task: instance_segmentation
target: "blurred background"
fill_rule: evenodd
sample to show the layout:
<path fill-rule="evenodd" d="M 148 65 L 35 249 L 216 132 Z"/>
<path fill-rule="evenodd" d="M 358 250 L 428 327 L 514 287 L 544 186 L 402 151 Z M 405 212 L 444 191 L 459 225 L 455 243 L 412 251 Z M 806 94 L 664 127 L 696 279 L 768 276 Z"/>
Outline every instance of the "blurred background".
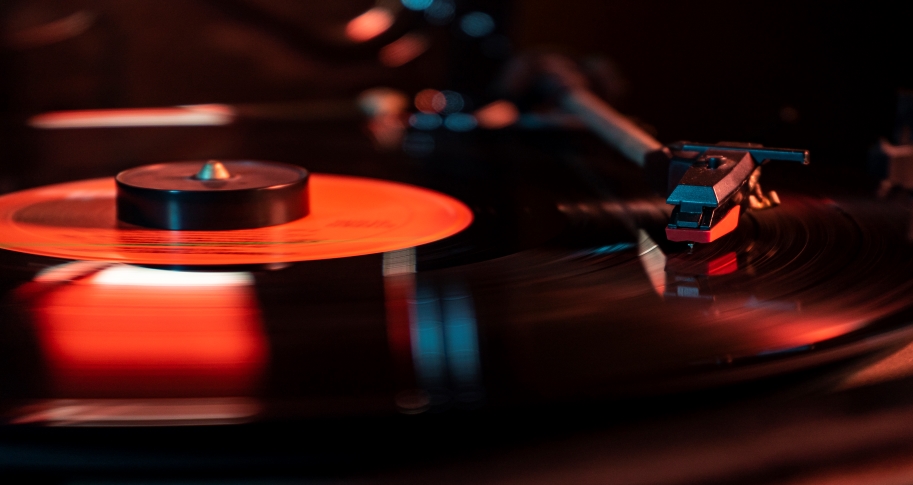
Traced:
<path fill-rule="evenodd" d="M 83 176 L 110 175 L 112 170 L 152 160 L 206 156 L 308 157 L 318 153 L 339 156 L 401 151 L 419 155 L 429 150 L 426 138 L 410 139 L 388 126 L 366 126 L 364 116 L 435 110 L 415 105 L 439 92 L 460 97 L 440 114 L 467 113 L 477 118 L 456 117 L 441 130 L 467 131 L 510 124 L 512 113 L 495 111 L 504 121 L 481 119 L 476 111 L 509 95 L 499 81 L 506 63 L 517 56 L 534 52 L 559 52 L 581 63 L 595 91 L 653 132 L 662 141 L 746 141 L 811 149 L 814 163 L 861 167 L 871 146 L 894 130 L 898 90 L 913 87 L 905 13 L 902 8 L 844 3 L 709 0 L 669 3 L 656 0 L 564 1 L 399 0 L 312 2 L 285 0 L 193 0 L 178 2 L 143 0 L 8 0 L 0 5 L 3 34 L 0 87 L 4 156 L 0 192 Z M 48 111 L 108 108 L 143 108 L 212 103 L 231 106 L 242 120 L 299 122 L 318 126 L 294 131 L 296 141 L 281 153 L 239 146 L 238 137 L 210 129 L 203 138 L 161 129 L 152 134 L 93 132 L 94 143 L 75 143 L 71 134 L 51 134 L 23 128 L 31 117 Z M 414 119 L 407 130 L 437 129 L 441 119 Z M 258 137 L 288 139 L 264 129 Z M 519 103 L 523 113 L 539 107 Z"/>

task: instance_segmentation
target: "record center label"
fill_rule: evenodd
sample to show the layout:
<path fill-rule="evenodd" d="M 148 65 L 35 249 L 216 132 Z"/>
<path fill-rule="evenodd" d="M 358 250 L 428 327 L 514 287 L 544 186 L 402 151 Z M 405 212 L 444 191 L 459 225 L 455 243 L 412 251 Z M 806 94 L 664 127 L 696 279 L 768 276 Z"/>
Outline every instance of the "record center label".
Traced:
<path fill-rule="evenodd" d="M 338 258 L 386 252 L 433 242 L 458 233 L 472 223 L 472 212 L 465 204 L 449 196 L 423 188 L 393 182 L 363 178 L 312 173 L 310 182 L 311 214 L 294 222 L 262 228 L 224 231 L 173 231 L 143 228 L 119 222 L 116 216 L 114 178 L 106 178 L 61 184 L 18 192 L 0 197 L 0 248 L 37 255 L 80 260 L 110 261 L 141 264 L 184 265 L 219 265 L 275 263 Z"/>

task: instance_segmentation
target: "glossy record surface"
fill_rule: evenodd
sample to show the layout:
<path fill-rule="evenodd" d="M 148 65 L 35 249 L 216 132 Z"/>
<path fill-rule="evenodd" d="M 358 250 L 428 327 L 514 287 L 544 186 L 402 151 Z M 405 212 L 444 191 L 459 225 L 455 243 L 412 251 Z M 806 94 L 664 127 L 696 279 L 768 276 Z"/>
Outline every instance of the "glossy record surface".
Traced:
<path fill-rule="evenodd" d="M 168 423 L 199 424 L 332 415 L 353 416 L 460 408 L 505 407 L 664 393 L 743 381 L 823 365 L 908 340 L 913 294 L 905 208 L 855 197 L 835 200 L 784 193 L 780 208 L 745 214 L 737 231 L 713 244 L 695 247 L 659 246 L 643 231 L 631 239 L 620 229 L 618 205 L 599 203 L 562 206 L 568 225 L 561 238 L 503 256 L 426 270 L 422 265 L 442 256 L 429 246 L 339 259 L 305 261 L 270 270 L 222 272 L 181 272 L 102 262 L 75 262 L 48 266 L 39 273 L 28 269 L 28 256 L 3 252 L 4 263 L 23 279 L 5 297 L 8 320 L 4 352 L 18 364 L 4 369 L 5 386 L 31 404 L 24 407 L 6 401 L 7 416 L 14 422 L 141 425 Z M 584 240 L 594 224 L 600 227 L 598 242 Z M 661 213 L 661 208 L 642 201 L 640 210 Z M 580 228 L 577 211 L 585 212 L 590 227 Z M 485 238 L 472 238 L 460 244 L 487 245 Z M 122 414 L 126 402 L 134 411 Z"/>
<path fill-rule="evenodd" d="M 422 188 L 391 182 L 355 177 L 311 174 L 311 214 L 304 218 L 276 226 L 228 231 L 171 231 L 146 228 L 119 223 L 115 213 L 115 187 L 113 179 L 99 179 L 56 185 L 0 196 L 0 248 L 51 257 L 144 264 L 179 265 L 207 265 L 258 264 L 344 257 L 395 250 L 439 240 L 459 232 L 472 222 L 472 213 L 464 204 L 448 196 Z"/>
<path fill-rule="evenodd" d="M 911 314 L 909 211 L 905 206 L 823 187 L 810 175 L 790 192 L 782 182 L 801 179 L 806 167 L 791 167 L 777 179 L 765 168 L 764 189 L 777 189 L 784 204 L 774 209 L 743 214 L 736 232 L 694 250 L 664 241 L 669 206 L 636 184 L 642 174 L 603 157 L 579 158 L 580 140 L 538 133 L 517 140 L 504 131 L 490 145 L 440 138 L 436 156 L 420 160 L 383 159 L 372 153 L 360 161 L 314 158 L 314 201 L 322 174 L 342 167 L 353 175 L 399 180 L 450 194 L 472 213 L 473 223 L 436 242 L 414 246 L 392 246 L 375 253 L 252 268 L 232 265 L 189 271 L 169 271 L 124 264 L 133 251 L 154 254 L 158 262 L 186 253 L 204 254 L 206 239 L 127 248 L 120 260 L 52 258 L 8 250 L 1 251 L 4 330 L 1 382 L 7 421 L 91 425 L 213 424 L 326 416 L 365 416 L 462 408 L 514 409 L 549 402 L 571 403 L 699 389 L 809 369 L 909 341 Z M 54 211 L 35 207 L 28 228 L 46 228 L 50 237 L 100 227 L 99 200 L 76 184 L 51 186 Z M 220 261 L 237 261 L 236 254 L 268 254 L 277 248 L 233 243 L 234 237 L 216 245 Z M 296 140 L 297 131 L 277 132 L 270 126 L 270 139 Z M 337 230 L 378 230 L 369 225 Z M 159 232 L 135 231 L 131 238 Z"/>

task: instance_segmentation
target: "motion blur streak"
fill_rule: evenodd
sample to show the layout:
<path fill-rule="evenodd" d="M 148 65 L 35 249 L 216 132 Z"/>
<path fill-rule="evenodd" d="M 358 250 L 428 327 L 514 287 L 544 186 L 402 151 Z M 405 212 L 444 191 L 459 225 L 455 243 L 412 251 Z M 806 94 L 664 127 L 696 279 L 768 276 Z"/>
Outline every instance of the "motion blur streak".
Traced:
<path fill-rule="evenodd" d="M 22 30 L 12 30 L 6 34 L 6 42 L 12 47 L 18 49 L 29 49 L 64 41 L 80 35 L 90 29 L 96 22 L 98 16 L 88 11 L 77 11 L 63 18 Z"/>
<path fill-rule="evenodd" d="M 656 293 L 661 297 L 664 295 L 666 284 L 666 264 L 667 258 L 658 245 L 643 229 L 638 231 L 638 256 L 645 272 L 649 278 Z"/>
<path fill-rule="evenodd" d="M 445 337 L 439 299 L 434 288 L 428 285 L 419 285 L 416 292 L 416 298 L 414 303 L 416 318 L 411 327 L 413 357 L 416 363 L 416 372 L 420 384 L 428 390 L 441 390 L 446 387 L 447 370 L 446 363 Z"/>
<path fill-rule="evenodd" d="M 268 347 L 250 277 L 242 273 L 196 273 L 156 270 L 116 265 L 68 283 L 30 283 L 34 286 L 45 286 L 44 291 L 33 291 L 37 296 L 32 307 L 32 313 L 52 385 L 53 395 L 60 398 L 203 397 L 249 396 L 257 389 L 268 360 Z M 141 274 L 147 277 L 147 284 L 142 284 Z"/>
<path fill-rule="evenodd" d="M 109 127 L 144 127 L 167 126 L 216 126 L 229 124 L 234 121 L 236 114 L 232 107 L 220 104 L 206 104 L 159 108 L 103 109 L 48 112 L 31 117 L 27 124 L 33 128 L 46 129 L 98 128 Z"/>
<path fill-rule="evenodd" d="M 351 40 L 355 42 L 364 42 L 378 36 L 390 28 L 394 21 L 394 14 L 389 10 L 382 7 L 374 7 L 349 21 L 345 29 L 346 36 Z"/>
<path fill-rule="evenodd" d="M 476 319 L 472 296 L 459 284 L 447 284 L 441 295 L 433 284 L 420 282 L 416 290 L 414 317 L 411 327 L 413 354 L 418 382 L 430 393 L 432 406 L 445 403 L 452 399 L 459 405 L 473 405 L 482 399 L 481 371 Z"/>
<path fill-rule="evenodd" d="M 429 41 L 424 37 L 417 34 L 407 34 L 384 47 L 380 51 L 378 55 L 381 63 L 389 67 L 399 67 L 413 60 L 426 51 L 429 47 Z"/>
<path fill-rule="evenodd" d="M 138 426 L 147 425 L 188 426 L 232 424 L 242 422 L 256 415 L 262 406 L 256 400 L 248 398 L 186 398 L 154 399 L 55 399 L 43 401 L 17 410 L 18 417 L 12 421 L 17 424 L 38 423 L 53 426 Z"/>
<path fill-rule="evenodd" d="M 414 321 L 415 279 L 415 248 L 409 248 L 401 250 L 383 253 L 383 270 L 388 342 L 397 390 L 396 403 L 401 412 L 410 414 L 424 411 L 428 403 L 427 394 L 417 387 L 413 361 L 410 322 Z"/>
<path fill-rule="evenodd" d="M 446 351 L 452 386 L 457 393 L 457 400 L 464 401 L 473 401 L 481 397 L 481 369 L 478 339 L 477 325 L 472 297 L 461 287 L 455 285 L 445 288 L 442 300 L 442 310 Z"/>
<path fill-rule="evenodd" d="M 441 290 L 434 282 L 417 278 L 415 271 L 415 249 L 410 249 L 384 253 L 383 268 L 387 317 L 388 340 L 399 392 L 396 399 L 400 411 L 409 414 L 422 412 L 435 407 L 452 405 L 475 406 L 482 398 L 478 331 L 473 300 L 470 294 L 462 285 L 455 283 L 444 284 Z"/>
<path fill-rule="evenodd" d="M 117 286 L 170 287 L 211 287 L 248 286 L 253 284 L 253 278 L 250 273 L 242 272 L 187 272 L 153 269 L 127 265 L 115 265 L 97 274 L 91 279 L 92 283 L 100 285 Z"/>

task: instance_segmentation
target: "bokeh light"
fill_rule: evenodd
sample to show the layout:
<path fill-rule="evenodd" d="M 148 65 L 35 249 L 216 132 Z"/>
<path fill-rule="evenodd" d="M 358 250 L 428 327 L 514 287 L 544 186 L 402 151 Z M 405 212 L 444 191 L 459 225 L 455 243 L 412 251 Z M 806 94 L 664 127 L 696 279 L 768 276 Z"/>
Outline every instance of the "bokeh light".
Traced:
<path fill-rule="evenodd" d="M 434 130 L 441 126 L 442 120 L 440 116 L 436 114 L 426 113 L 417 113 L 410 116 L 409 121 L 410 126 L 420 130 Z"/>
<path fill-rule="evenodd" d="M 459 112 L 464 108 L 465 104 L 463 96 L 458 92 L 447 90 L 440 91 L 440 99 L 435 100 L 443 106 L 438 111 L 444 114 Z"/>
<path fill-rule="evenodd" d="M 519 110 L 513 103 L 504 100 L 500 100 L 491 103 L 477 110 L 474 114 L 480 126 L 489 129 L 500 129 L 514 124 L 519 118 Z"/>
<path fill-rule="evenodd" d="M 417 109 L 424 113 L 436 113 L 441 111 L 446 105 L 446 100 L 443 96 L 440 91 L 432 89 L 425 89 L 416 94 L 414 102 Z"/>
<path fill-rule="evenodd" d="M 425 19 L 430 23 L 436 25 L 443 25 L 448 23 L 454 19 L 455 7 L 452 0 L 435 0 L 424 12 Z"/>
<path fill-rule="evenodd" d="M 410 34 L 405 35 L 381 49 L 378 56 L 382 64 L 389 67 L 399 67 L 413 60 L 427 50 L 429 46 L 428 40 L 424 37 L 418 34 Z"/>
<path fill-rule="evenodd" d="M 378 36 L 391 27 L 395 19 L 393 14 L 390 10 L 380 7 L 375 7 L 350 20 L 346 26 L 345 31 L 346 36 L 351 40 L 355 42 L 364 42 Z"/>
<path fill-rule="evenodd" d="M 494 19 L 489 15 L 483 12 L 474 11 L 463 16 L 460 21 L 460 28 L 468 35 L 472 37 L 483 37 L 493 32 L 495 27 Z"/>
<path fill-rule="evenodd" d="M 401 0 L 401 4 L 408 9 L 418 11 L 425 10 L 433 4 L 433 0 Z"/>
<path fill-rule="evenodd" d="M 465 132 L 473 130 L 478 125 L 476 118 L 470 114 L 462 113 L 454 113 L 447 116 L 444 120 L 444 124 L 447 129 L 458 132 Z"/>

